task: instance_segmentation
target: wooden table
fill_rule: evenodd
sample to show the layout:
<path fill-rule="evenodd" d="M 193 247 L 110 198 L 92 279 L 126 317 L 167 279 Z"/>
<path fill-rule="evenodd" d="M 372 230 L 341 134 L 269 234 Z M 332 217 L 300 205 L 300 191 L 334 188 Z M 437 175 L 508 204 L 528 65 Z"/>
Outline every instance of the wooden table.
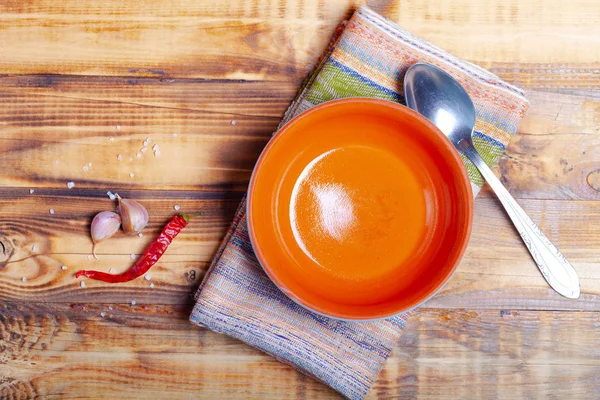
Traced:
<path fill-rule="evenodd" d="M 188 321 L 192 295 L 212 258 L 245 189 L 253 164 L 308 71 L 322 52 L 336 25 L 350 14 L 357 1 L 293 0 L 214 1 L 208 0 L 158 1 L 4 0 L 0 5 L 0 288 L 0 398 L 289 398 L 338 398 L 332 390 L 236 340 L 192 326 Z M 409 30 L 527 90 L 532 106 L 497 171 L 512 194 L 573 264 L 581 277 L 582 297 L 575 301 L 562 298 L 547 286 L 499 204 L 487 187 L 476 201 L 473 234 L 465 258 L 447 288 L 418 311 L 368 397 L 373 398 L 600 398 L 600 45 L 600 8 L 596 0 L 570 2 L 525 0 L 400 0 L 368 2 L 371 6 Z M 130 253 L 140 254 L 178 205 L 184 210 L 201 210 L 206 214 L 186 229 L 151 273 L 153 279 L 115 285 L 89 281 L 83 289 L 72 273 L 82 267 L 123 270 L 131 264 Z M 105 194 L 109 190 L 144 202 L 152 216 L 143 238 L 120 235 L 98 246 L 99 260 L 90 260 L 89 222 L 96 212 L 115 207 Z M 157 158 L 150 151 L 136 157 L 147 137 L 161 149 Z"/>

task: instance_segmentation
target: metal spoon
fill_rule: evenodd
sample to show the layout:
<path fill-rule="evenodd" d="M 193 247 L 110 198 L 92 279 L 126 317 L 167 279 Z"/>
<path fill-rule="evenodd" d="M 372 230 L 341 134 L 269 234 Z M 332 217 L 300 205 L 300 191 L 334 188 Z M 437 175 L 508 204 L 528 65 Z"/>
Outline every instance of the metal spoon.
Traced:
<path fill-rule="evenodd" d="M 497 195 L 515 226 L 545 279 L 554 290 L 568 298 L 578 298 L 580 294 L 580 284 L 579 279 L 573 267 L 522 209 L 479 155 L 473 144 L 472 137 L 475 121 L 475 108 L 469 96 L 462 86 L 450 75 L 438 68 L 428 64 L 418 63 L 409 68 L 404 79 L 404 87 L 407 106 L 430 120 L 448 137 L 455 147 L 474 163 Z"/>

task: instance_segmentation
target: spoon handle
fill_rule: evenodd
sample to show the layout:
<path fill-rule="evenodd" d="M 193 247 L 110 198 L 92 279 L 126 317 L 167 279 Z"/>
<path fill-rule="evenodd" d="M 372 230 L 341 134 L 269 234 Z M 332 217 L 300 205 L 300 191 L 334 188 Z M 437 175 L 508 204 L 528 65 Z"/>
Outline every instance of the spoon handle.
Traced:
<path fill-rule="evenodd" d="M 568 298 L 578 298 L 580 294 L 580 282 L 575 270 L 572 266 L 560 252 L 541 231 L 538 227 L 518 204 L 483 160 L 470 141 L 462 140 L 456 147 L 471 160 L 480 171 L 500 200 L 532 256 L 536 264 L 549 285 L 560 294 Z"/>

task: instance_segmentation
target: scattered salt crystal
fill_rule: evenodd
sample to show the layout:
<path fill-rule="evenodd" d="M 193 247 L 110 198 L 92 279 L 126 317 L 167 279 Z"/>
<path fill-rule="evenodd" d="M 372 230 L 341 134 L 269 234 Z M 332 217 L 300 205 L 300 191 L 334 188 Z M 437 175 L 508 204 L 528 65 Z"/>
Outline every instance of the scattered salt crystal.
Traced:
<path fill-rule="evenodd" d="M 108 196 L 110 200 L 114 200 L 116 199 L 116 195 L 114 194 L 110 191 L 108 191 L 107 193 L 107 197 Z"/>
<path fill-rule="evenodd" d="M 130 256 L 130 257 L 133 261 L 136 257 L 136 255 L 132 253 Z"/>
<path fill-rule="evenodd" d="M 159 148 L 158 144 L 155 144 L 152 149 L 152 150 L 157 151 Z"/>
<path fill-rule="evenodd" d="M 121 159 L 123 158 L 121 154 L 118 154 L 117 159 L 119 161 L 123 160 Z"/>
<path fill-rule="evenodd" d="M 66 265 L 62 265 L 64 266 L 61 266 L 61 269 L 64 270 L 62 271 L 67 270 L 67 266 Z"/>
<path fill-rule="evenodd" d="M 114 274 L 115 273 L 115 269 L 114 268 L 110 268 L 109 272 L 110 274 Z"/>
<path fill-rule="evenodd" d="M 93 257 L 91 256 L 93 255 L 88 255 L 87 257 L 88 261 L 91 261 Z"/>
<path fill-rule="evenodd" d="M 148 136 L 145 141 L 149 143 L 151 140 L 150 136 L 149 138 Z"/>
<path fill-rule="evenodd" d="M 231 123 L 231 125 L 235 126 L 236 124 L 236 120 L 232 120 Z"/>
<path fill-rule="evenodd" d="M 57 159 L 54 161 L 56 165 L 59 165 L 60 164 L 60 160 L 58 159 Z"/>
<path fill-rule="evenodd" d="M 82 167 L 83 171 L 86 171 L 87 172 L 89 168 L 88 167 L 87 165 L 86 165 Z"/>
<path fill-rule="evenodd" d="M 50 209 L 49 212 L 51 215 L 54 215 L 55 212 L 54 209 Z"/>
<path fill-rule="evenodd" d="M 160 151 L 159 150 L 155 150 L 154 152 L 154 156 L 157 157 L 160 155 Z"/>
<path fill-rule="evenodd" d="M 88 168 L 89 166 L 91 169 L 92 165 L 92 162 L 89 162 L 88 164 Z"/>
<path fill-rule="evenodd" d="M 140 232 L 139 231 L 138 235 L 140 238 L 144 235 Z"/>
<path fill-rule="evenodd" d="M 136 155 L 137 158 L 141 158 L 142 154 L 138 152 Z"/>
<path fill-rule="evenodd" d="M 133 157 L 130 157 L 129 160 L 130 162 L 133 161 Z"/>
<path fill-rule="evenodd" d="M 75 185 L 75 183 L 73 182 L 68 182 L 67 185 L 68 189 L 72 189 Z"/>
<path fill-rule="evenodd" d="M 172 136 L 175 137 L 177 136 L 177 133 L 172 133 Z"/>
<path fill-rule="evenodd" d="M 142 143 L 144 147 L 148 146 L 148 141 L 146 140 Z"/>
<path fill-rule="evenodd" d="M 35 190 L 34 189 L 30 189 L 29 192 L 31 194 L 33 194 Z"/>
<path fill-rule="evenodd" d="M 39 250 L 39 246 L 36 244 L 35 243 L 32 247 L 33 252 L 37 252 Z"/>
<path fill-rule="evenodd" d="M 136 305 L 136 301 L 134 300 L 132 300 L 131 303 L 131 305 Z"/>
<path fill-rule="evenodd" d="M 101 312 L 100 315 L 103 319 L 106 315 L 104 312 Z"/>
<path fill-rule="evenodd" d="M 117 131 L 120 131 L 121 128 L 120 125 L 117 125 L 116 128 Z"/>
<path fill-rule="evenodd" d="M 80 286 L 83 288 L 86 286 L 84 281 L 81 281 Z"/>
<path fill-rule="evenodd" d="M 135 174 L 131 173 L 129 174 L 130 178 L 133 178 L 135 176 L 133 175 Z"/>
<path fill-rule="evenodd" d="M 27 278 L 26 277 L 22 277 L 21 281 L 22 279 L 22 282 L 26 282 Z"/>
<path fill-rule="evenodd" d="M 173 208 L 177 211 L 181 208 L 180 207 L 179 205 L 175 205 Z"/>
<path fill-rule="evenodd" d="M 146 274 L 144 277 L 144 278 L 146 281 L 150 281 L 151 279 L 151 275 Z"/>
<path fill-rule="evenodd" d="M 154 288 L 155 284 L 154 286 L 154 283 L 151 283 L 150 286 L 150 288 Z"/>
<path fill-rule="evenodd" d="M 113 311 L 111 310 L 113 310 L 112 306 L 109 306 L 109 310 Z"/>
<path fill-rule="evenodd" d="M 148 150 L 147 147 L 143 147 L 140 151 L 143 153 L 144 153 Z"/>
<path fill-rule="evenodd" d="M 115 140 L 113 139 L 115 138 L 111 137 L 110 136 L 109 141 L 113 142 Z"/>

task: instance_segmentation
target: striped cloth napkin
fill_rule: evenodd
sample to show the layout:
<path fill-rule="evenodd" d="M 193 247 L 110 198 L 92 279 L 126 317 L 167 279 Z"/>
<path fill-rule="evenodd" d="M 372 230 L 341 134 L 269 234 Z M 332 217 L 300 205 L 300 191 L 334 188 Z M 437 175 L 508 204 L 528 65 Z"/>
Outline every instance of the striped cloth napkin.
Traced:
<path fill-rule="evenodd" d="M 302 372 L 323 382 L 350 399 L 361 399 L 366 395 L 400 336 L 410 313 L 372 322 L 345 322 L 315 314 L 297 305 L 276 288 L 263 271 L 253 253 L 248 234 L 244 199 L 220 248 L 196 295 L 196 303 L 190 318 L 192 323 L 234 337 L 268 353 Z M 453 75 L 467 90 L 475 104 L 477 115 L 474 137 L 475 145 L 486 162 L 493 167 L 514 134 L 529 105 L 521 90 L 502 81 L 496 76 L 481 68 L 457 58 L 413 35 L 366 7 L 360 7 L 349 21 L 341 25 L 319 65 L 303 85 L 297 97 L 289 108 L 280 126 L 307 109 L 329 100 L 350 97 L 375 97 L 403 103 L 403 76 L 409 66 L 419 61 L 436 65 Z M 471 180 L 474 194 L 478 193 L 483 181 L 477 170 L 467 159 L 463 158 Z"/>

